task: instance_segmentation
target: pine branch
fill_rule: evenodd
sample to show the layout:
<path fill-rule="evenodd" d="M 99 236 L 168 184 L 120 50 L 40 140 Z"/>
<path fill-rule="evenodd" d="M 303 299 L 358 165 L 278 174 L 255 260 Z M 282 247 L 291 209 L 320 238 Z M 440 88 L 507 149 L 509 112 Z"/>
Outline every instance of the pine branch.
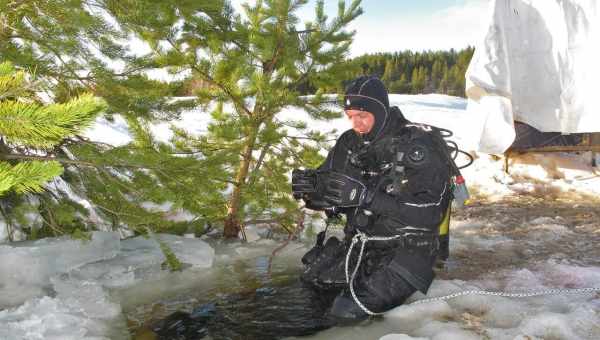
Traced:
<path fill-rule="evenodd" d="M 35 31 L 39 34 L 39 38 L 32 36 L 26 37 L 28 38 L 36 43 L 52 52 L 53 55 L 61 62 L 62 66 L 70 72 L 73 77 L 78 78 L 77 72 L 69 66 L 69 64 L 64 60 L 63 55 L 56 49 L 51 46 L 45 42 L 45 38 L 44 34 L 31 20 L 31 19 L 25 16 L 23 19 L 27 21 L 28 25 Z M 93 90 L 93 86 L 86 82 L 82 81 L 80 82 L 90 90 Z M 38 12 L 42 12 L 39 9 L 34 3 L 34 8 L 35 6 Z"/>
<path fill-rule="evenodd" d="M 62 174 L 63 170 L 62 166 L 56 162 L 44 162 L 34 161 L 32 162 L 21 162 L 13 166 L 6 162 L 0 162 L 0 195 L 10 190 L 13 190 L 18 193 L 35 192 L 39 192 L 43 191 L 42 185 L 51 179 Z"/>
<path fill-rule="evenodd" d="M 0 159 L 9 160 L 27 160 L 50 161 L 55 161 L 62 164 L 91 167 L 99 169 L 112 168 L 121 168 L 138 169 L 153 170 L 159 172 L 166 178 L 176 181 L 178 181 L 168 174 L 160 167 L 127 163 L 101 164 L 77 160 L 74 160 L 49 156 L 41 156 L 17 154 L 9 154 L 7 155 L 0 155 Z M 211 177 L 211 180 L 224 183 L 237 184 L 237 182 L 227 179 Z M 189 186 L 181 182 L 178 183 L 187 188 Z"/>
<path fill-rule="evenodd" d="M 199 68 L 195 63 L 189 66 L 195 71 L 202 76 L 204 80 L 217 87 L 221 89 L 232 101 L 237 109 L 243 112 L 245 112 L 248 116 L 252 116 L 252 112 L 248 109 L 238 97 L 233 94 L 231 90 L 224 85 L 214 80 L 210 75 Z M 172 47 L 179 53 L 182 55 L 186 54 L 178 48 L 171 38 L 166 39 Z"/>
<path fill-rule="evenodd" d="M 105 164 L 100 164 L 89 162 L 62 158 L 50 156 L 37 156 L 33 155 L 13 154 L 9 154 L 7 155 L 0 155 L 0 159 L 11 160 L 28 160 L 51 161 L 55 161 L 64 164 L 68 164 L 91 167 L 96 168 L 112 168 L 110 167 L 119 168 L 144 169 L 151 170 L 155 170 L 160 168 L 150 166 L 134 164 L 125 163 Z"/>
<path fill-rule="evenodd" d="M 46 148 L 57 144 L 64 138 L 75 134 L 90 125 L 98 113 L 105 108 L 105 102 L 90 95 L 83 95 L 64 104 L 54 104 L 42 107 L 34 103 L 25 103 L 11 100 L 0 102 L 0 134 L 13 141 L 36 147 Z"/>
<path fill-rule="evenodd" d="M 286 135 L 282 138 L 301 140 L 308 140 L 316 142 L 320 142 L 322 141 L 318 139 L 313 137 L 301 136 L 294 136 Z M 323 140 L 326 142 L 330 142 L 338 140 L 335 138 L 331 138 L 333 139 L 329 139 Z"/>
<path fill-rule="evenodd" d="M 18 93 L 23 92 L 23 89 L 25 81 L 25 74 L 22 70 L 17 72 L 11 64 L 7 62 L 2 62 L 4 63 L 0 63 L 0 101 L 4 98 Z M 11 91 L 13 91 L 13 94 L 6 94 Z"/>

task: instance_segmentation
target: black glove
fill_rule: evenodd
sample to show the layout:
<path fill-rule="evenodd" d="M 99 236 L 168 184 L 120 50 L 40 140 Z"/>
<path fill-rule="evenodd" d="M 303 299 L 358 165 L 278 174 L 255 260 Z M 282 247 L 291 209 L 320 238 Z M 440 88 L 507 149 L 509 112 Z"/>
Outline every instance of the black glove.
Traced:
<path fill-rule="evenodd" d="M 315 170 L 309 169 L 305 170 L 297 169 L 292 170 L 292 189 L 293 195 L 295 199 L 306 198 L 317 191 L 317 174 Z"/>
<path fill-rule="evenodd" d="M 364 183 L 360 180 L 341 173 L 331 171 L 328 174 L 325 179 L 324 200 L 336 207 L 357 207 L 362 206 L 368 203 L 370 196 Z"/>

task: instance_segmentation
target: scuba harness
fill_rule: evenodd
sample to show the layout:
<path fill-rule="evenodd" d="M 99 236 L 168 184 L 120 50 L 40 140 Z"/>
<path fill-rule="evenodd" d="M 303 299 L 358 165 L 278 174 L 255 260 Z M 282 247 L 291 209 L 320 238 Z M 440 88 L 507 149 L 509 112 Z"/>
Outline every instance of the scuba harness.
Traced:
<path fill-rule="evenodd" d="M 407 169 L 419 170 L 427 166 L 428 162 L 427 148 L 417 143 L 413 143 L 411 138 L 405 135 L 392 136 L 378 142 L 376 146 L 368 143 L 357 151 L 349 154 L 349 162 L 362 170 L 361 174 L 367 179 L 378 177 L 382 179 L 374 189 L 379 191 L 381 184 L 386 194 L 397 195 L 404 190 L 408 181 L 406 174 Z M 453 198 L 460 208 L 468 203 L 469 195 L 462 175 L 460 170 L 469 166 L 473 163 L 473 157 L 465 151 L 459 149 L 455 141 L 445 140 L 453 135 L 450 130 L 438 128 L 430 125 L 410 123 L 404 126 L 409 127 L 416 127 L 429 135 L 433 142 L 433 147 L 440 153 L 450 170 L 453 192 Z M 457 166 L 455 160 L 460 153 L 469 158 L 468 163 L 460 167 Z"/>

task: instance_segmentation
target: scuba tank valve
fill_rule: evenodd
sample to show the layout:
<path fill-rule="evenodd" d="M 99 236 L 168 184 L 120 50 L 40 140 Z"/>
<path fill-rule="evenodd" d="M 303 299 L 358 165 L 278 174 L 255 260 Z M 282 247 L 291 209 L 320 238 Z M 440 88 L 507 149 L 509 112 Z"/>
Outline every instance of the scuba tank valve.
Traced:
<path fill-rule="evenodd" d="M 468 204 L 470 196 L 464 179 L 461 175 L 457 175 L 459 176 L 454 177 L 454 183 L 453 194 L 455 202 L 457 207 L 461 208 Z"/>

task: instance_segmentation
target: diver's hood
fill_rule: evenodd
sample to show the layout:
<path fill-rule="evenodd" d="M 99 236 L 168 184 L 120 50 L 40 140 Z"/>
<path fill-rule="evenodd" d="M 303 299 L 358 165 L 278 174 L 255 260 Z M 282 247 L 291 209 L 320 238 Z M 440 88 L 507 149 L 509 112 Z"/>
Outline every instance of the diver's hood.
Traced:
<path fill-rule="evenodd" d="M 377 77 L 361 76 L 353 81 L 347 88 L 344 98 L 344 110 L 349 110 L 351 109 L 365 111 L 372 113 L 375 118 L 375 122 L 371 131 L 363 136 L 364 140 L 371 142 L 377 139 L 382 133 L 390 120 L 390 113 L 388 93 L 383 83 Z"/>

